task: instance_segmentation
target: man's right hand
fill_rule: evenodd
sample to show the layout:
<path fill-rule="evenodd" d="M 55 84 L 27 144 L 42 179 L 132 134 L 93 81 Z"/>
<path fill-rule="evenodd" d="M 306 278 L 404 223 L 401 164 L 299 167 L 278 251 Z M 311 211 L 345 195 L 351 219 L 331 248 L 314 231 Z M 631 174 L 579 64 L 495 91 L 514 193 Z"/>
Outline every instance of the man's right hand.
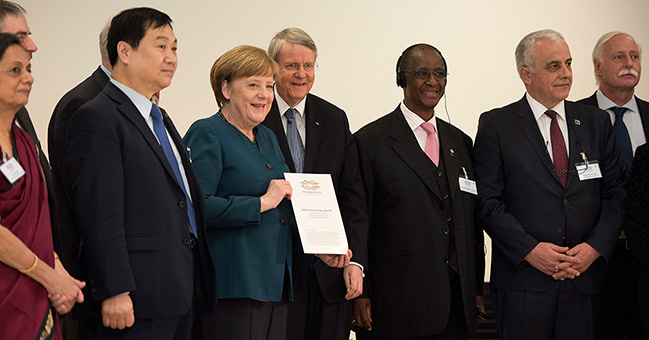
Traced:
<path fill-rule="evenodd" d="M 125 328 L 130 327 L 134 324 L 135 319 L 132 301 L 129 294 L 122 295 L 119 295 L 106 299 L 102 303 L 102 318 L 104 327 L 109 327 L 113 329 L 119 329 L 121 330 Z"/>
<path fill-rule="evenodd" d="M 535 268 L 547 275 L 552 276 L 561 272 L 565 273 L 565 275 L 559 275 L 560 278 L 555 277 L 555 279 L 563 279 L 568 278 L 572 279 L 575 277 L 579 276 L 579 272 L 570 267 L 574 264 L 580 261 L 574 257 L 564 254 L 570 249 L 567 247 L 563 247 L 547 242 L 540 242 L 525 258 L 526 261 Z"/>
<path fill-rule="evenodd" d="M 368 331 L 372 331 L 371 307 L 371 300 L 368 298 L 358 298 L 354 300 L 353 313 L 353 319 L 352 323 L 358 327 L 367 329 Z"/>

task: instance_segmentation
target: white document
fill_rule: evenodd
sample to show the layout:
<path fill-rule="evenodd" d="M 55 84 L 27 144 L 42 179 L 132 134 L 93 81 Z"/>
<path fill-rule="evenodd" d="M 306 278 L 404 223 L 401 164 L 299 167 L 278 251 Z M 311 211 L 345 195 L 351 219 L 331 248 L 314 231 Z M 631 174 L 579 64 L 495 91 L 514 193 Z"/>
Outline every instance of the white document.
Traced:
<path fill-rule="evenodd" d="M 285 179 L 292 185 L 292 196 L 291 201 L 294 211 L 301 241 L 305 254 L 347 254 L 348 244 L 331 176 L 327 174 L 285 173 Z"/>

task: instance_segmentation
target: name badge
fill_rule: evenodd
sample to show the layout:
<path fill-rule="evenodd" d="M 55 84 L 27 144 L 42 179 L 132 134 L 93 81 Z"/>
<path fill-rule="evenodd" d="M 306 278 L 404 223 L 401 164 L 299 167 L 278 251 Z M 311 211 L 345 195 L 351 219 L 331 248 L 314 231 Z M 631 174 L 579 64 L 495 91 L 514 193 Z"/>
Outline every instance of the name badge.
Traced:
<path fill-rule="evenodd" d="M 590 161 L 587 163 L 576 163 L 576 169 L 578 174 L 581 181 L 593 179 L 602 178 L 602 177 L 598 161 Z"/>
<path fill-rule="evenodd" d="M 17 180 L 25 174 L 24 170 L 21 166 L 16 160 L 15 158 L 12 158 L 7 161 L 4 164 L 0 165 L 0 170 L 11 184 L 15 183 Z"/>
<path fill-rule="evenodd" d="M 465 178 L 461 177 L 460 176 L 459 181 L 460 190 L 471 194 L 476 195 L 478 194 L 476 182 L 472 180 Z"/>

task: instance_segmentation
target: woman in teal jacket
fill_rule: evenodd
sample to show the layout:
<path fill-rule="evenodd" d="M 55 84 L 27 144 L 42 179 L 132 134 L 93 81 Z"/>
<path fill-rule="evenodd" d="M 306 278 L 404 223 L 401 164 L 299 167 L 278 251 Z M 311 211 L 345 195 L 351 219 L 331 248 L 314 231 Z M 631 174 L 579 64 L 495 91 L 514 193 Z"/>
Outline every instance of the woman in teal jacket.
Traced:
<path fill-rule="evenodd" d="M 286 305 L 292 297 L 291 270 L 292 239 L 295 226 L 287 199 L 291 198 L 291 187 L 282 174 L 289 171 L 273 132 L 260 124 L 269 112 L 273 99 L 274 78 L 278 71 L 278 66 L 263 50 L 250 46 L 238 46 L 225 53 L 215 61 L 210 74 L 212 86 L 220 111 L 212 116 L 195 122 L 188 131 L 184 140 L 190 151 L 192 163 L 206 196 L 208 241 L 216 269 L 218 305 L 217 311 L 208 317 L 208 332 L 210 339 L 284 339 L 286 326 Z"/>

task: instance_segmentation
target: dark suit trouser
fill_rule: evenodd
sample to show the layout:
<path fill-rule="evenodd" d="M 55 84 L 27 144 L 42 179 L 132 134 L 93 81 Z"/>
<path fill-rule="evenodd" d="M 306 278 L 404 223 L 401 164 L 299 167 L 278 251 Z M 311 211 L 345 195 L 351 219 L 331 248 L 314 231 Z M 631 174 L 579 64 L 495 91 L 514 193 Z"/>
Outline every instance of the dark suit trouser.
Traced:
<path fill-rule="evenodd" d="M 623 242 L 619 241 L 615 248 L 609 264 L 607 265 L 605 277 L 605 292 L 593 301 L 594 324 L 595 339 L 602 340 L 622 340 L 626 339 L 639 340 L 645 339 L 641 327 L 641 315 L 638 300 L 638 266 L 636 258 L 630 250 L 625 249 Z"/>
<path fill-rule="evenodd" d="M 496 319 L 496 324 L 500 340 L 588 340 L 593 339 L 593 324 L 592 319 L 591 296 L 579 292 L 570 279 L 563 281 L 555 281 L 551 288 L 543 292 L 510 291 L 506 290 L 492 289 L 492 297 Z"/>
<path fill-rule="evenodd" d="M 425 336 L 413 337 L 385 338 L 373 337 L 371 332 L 360 332 L 356 334 L 358 340 L 376 340 L 380 339 L 401 340 L 467 340 L 468 330 L 465 320 L 460 284 L 458 275 L 452 274 L 453 278 L 451 280 L 451 306 L 449 314 L 449 319 L 446 328 L 441 334 Z"/>
<path fill-rule="evenodd" d="M 639 270 L 638 283 L 638 301 L 640 305 L 645 307 L 645 312 L 640 314 L 642 319 L 641 321 L 643 329 L 644 335 L 644 339 L 649 339 L 649 312 L 646 312 L 646 307 L 649 306 L 649 270 L 648 270 L 640 266 Z"/>
<path fill-rule="evenodd" d="M 253 340 L 284 340 L 286 337 L 286 312 L 287 302 L 270 302 L 247 299 L 218 299 L 218 306 L 216 311 L 205 316 L 210 340 L 232 339 Z"/>
<path fill-rule="evenodd" d="M 348 340 L 350 334 L 352 302 L 347 300 L 340 303 L 330 303 L 325 300 L 320 290 L 314 268 L 310 268 L 298 259 L 293 262 L 294 296 L 294 301 L 289 303 L 288 308 L 287 340 Z"/>

